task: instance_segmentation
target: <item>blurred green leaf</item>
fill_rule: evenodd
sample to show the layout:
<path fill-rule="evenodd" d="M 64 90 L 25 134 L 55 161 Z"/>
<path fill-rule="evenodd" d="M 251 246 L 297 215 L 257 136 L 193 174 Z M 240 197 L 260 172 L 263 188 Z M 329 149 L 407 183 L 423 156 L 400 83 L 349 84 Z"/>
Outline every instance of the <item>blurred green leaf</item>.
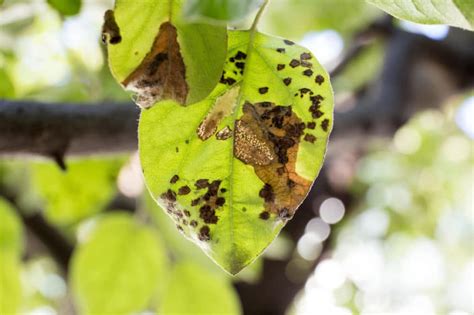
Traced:
<path fill-rule="evenodd" d="M 79 13 L 81 9 L 82 1 L 80 0 L 47 0 L 48 4 L 50 5 L 62 15 L 67 16 L 75 15 Z"/>
<path fill-rule="evenodd" d="M 136 103 L 145 108 L 153 106 L 155 102 L 164 99 L 173 99 L 181 103 L 190 104 L 201 100 L 210 93 L 219 80 L 226 57 L 226 27 L 206 24 L 188 23 L 181 15 L 182 1 L 160 0 L 142 0 L 138 1 L 122 0 L 117 0 L 114 12 L 108 10 L 105 16 L 104 35 L 108 40 L 108 53 L 110 68 L 116 79 L 126 90 L 136 93 Z M 148 82 L 145 87 L 143 82 Z"/>
<path fill-rule="evenodd" d="M 167 289 L 158 310 L 158 314 L 191 314 L 196 315 L 203 314 L 224 314 L 228 315 L 241 313 L 239 300 L 230 282 L 209 272 L 197 265 L 191 262 L 177 264 L 172 271 Z"/>
<path fill-rule="evenodd" d="M 384 52 L 385 54 L 384 45 L 381 41 L 377 41 L 362 51 L 360 55 L 353 59 L 346 67 L 341 75 L 337 76 L 333 82 L 333 86 L 336 93 L 341 92 L 356 91 L 365 86 L 377 77 L 383 64 Z"/>
<path fill-rule="evenodd" d="M 5 69 L 0 69 L 0 98 L 13 98 L 15 95 L 15 89 L 13 84 L 9 76 L 4 70 Z"/>
<path fill-rule="evenodd" d="M 0 251 L 11 251 L 14 253 L 20 253 L 22 248 L 22 226 L 20 221 L 11 205 L 5 201 L 0 198 Z"/>
<path fill-rule="evenodd" d="M 364 0 L 301 0 L 281 1 L 271 1 L 264 18 L 264 23 L 262 26 L 262 30 L 272 33 L 276 33 L 280 36 L 291 38 L 300 38 L 306 33 L 312 31 L 318 31 L 330 29 L 336 30 L 345 38 L 349 38 L 352 34 L 365 27 L 380 15 L 380 11 L 370 5 Z"/>
<path fill-rule="evenodd" d="M 166 281 L 167 259 L 163 244 L 153 229 L 138 224 L 130 215 L 122 213 L 114 213 L 101 218 L 85 243 L 80 245 L 72 259 L 71 279 L 74 292 L 79 306 L 84 314 L 124 314 L 143 310 L 150 302 L 153 295 Z"/>
<path fill-rule="evenodd" d="M 116 178 L 123 160 L 113 159 L 89 159 L 91 160 L 68 161 L 68 170 L 65 172 L 60 170 L 58 166 L 52 163 L 38 163 L 33 165 L 32 170 L 32 180 L 36 191 L 45 204 L 45 212 L 48 219 L 58 224 L 71 224 L 100 211 L 104 208 L 114 195 L 116 191 Z"/>
<path fill-rule="evenodd" d="M 381 9 L 398 18 L 407 20 L 418 23 L 427 24 L 446 24 L 470 30 L 474 30 L 474 1 L 470 0 L 399 0 L 395 1 L 389 0 L 366 0 L 370 3 L 375 5 Z"/>
<path fill-rule="evenodd" d="M 146 182 L 153 197 L 174 220 L 180 229 L 226 271 L 236 274 L 255 259 L 273 240 L 304 199 L 323 162 L 327 141 L 333 122 L 333 94 L 327 73 L 308 50 L 290 41 L 251 31 L 236 31 L 229 34 L 229 61 L 226 65 L 223 78 L 212 93 L 201 102 L 185 107 L 171 101 L 164 101 L 141 114 L 139 128 L 140 156 Z M 270 191 L 271 198 L 263 198 L 266 190 Z M 227 135 L 220 139 L 219 134 L 227 129 Z"/>
<path fill-rule="evenodd" d="M 188 0 L 184 8 L 184 14 L 185 18 L 192 20 L 213 21 L 217 21 L 224 22 L 228 21 L 230 22 L 239 20 L 245 17 L 251 12 L 258 7 L 258 5 L 263 1 L 257 0 Z"/>
<path fill-rule="evenodd" d="M 22 292 L 20 274 L 20 261 L 18 255 L 11 251 L 6 251 L 0 248 L 0 314 L 10 315 L 11 314 L 18 314 L 21 301 Z M 3 221 L 3 217 L 1 217 Z"/>

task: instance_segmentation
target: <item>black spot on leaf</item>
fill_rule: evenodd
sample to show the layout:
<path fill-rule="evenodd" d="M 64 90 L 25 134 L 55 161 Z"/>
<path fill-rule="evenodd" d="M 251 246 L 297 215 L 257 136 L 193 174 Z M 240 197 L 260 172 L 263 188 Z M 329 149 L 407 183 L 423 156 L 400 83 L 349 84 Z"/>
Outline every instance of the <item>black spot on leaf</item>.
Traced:
<path fill-rule="evenodd" d="M 258 90 L 260 94 L 265 94 L 267 93 L 269 88 L 267 87 L 260 87 L 262 88 L 258 88 L 260 89 Z"/>
<path fill-rule="evenodd" d="M 324 82 L 324 77 L 321 75 L 317 75 L 315 79 L 315 82 L 320 85 Z"/>
<path fill-rule="evenodd" d="M 187 186 L 183 186 L 179 188 L 178 191 L 178 195 L 186 195 L 190 193 L 191 191 L 191 189 Z"/>
<path fill-rule="evenodd" d="M 295 59 L 292 59 L 290 63 L 288 64 L 293 68 L 294 68 L 300 65 L 300 61 Z"/>
<path fill-rule="evenodd" d="M 200 228 L 198 236 L 199 240 L 204 241 L 209 241 L 210 239 L 210 230 L 209 226 L 205 225 Z"/>
<path fill-rule="evenodd" d="M 315 136 L 310 134 L 306 134 L 303 139 L 308 142 L 313 143 L 316 141 L 316 137 Z"/>
<path fill-rule="evenodd" d="M 172 184 L 176 183 L 179 179 L 179 176 L 178 175 L 174 175 L 170 180 L 171 185 Z"/>
<path fill-rule="evenodd" d="M 329 124 L 329 120 L 328 119 L 324 119 L 321 124 L 321 128 L 326 132 L 328 131 Z"/>
<path fill-rule="evenodd" d="M 306 69 L 308 70 L 303 71 L 303 74 L 306 76 L 311 77 L 313 75 L 313 71 L 310 69 Z"/>
<path fill-rule="evenodd" d="M 312 58 L 310 53 L 305 52 L 301 54 L 300 57 L 301 60 L 308 60 Z"/>
<path fill-rule="evenodd" d="M 259 214 L 259 218 L 263 220 L 268 220 L 270 216 L 270 213 L 266 211 L 264 211 Z"/>

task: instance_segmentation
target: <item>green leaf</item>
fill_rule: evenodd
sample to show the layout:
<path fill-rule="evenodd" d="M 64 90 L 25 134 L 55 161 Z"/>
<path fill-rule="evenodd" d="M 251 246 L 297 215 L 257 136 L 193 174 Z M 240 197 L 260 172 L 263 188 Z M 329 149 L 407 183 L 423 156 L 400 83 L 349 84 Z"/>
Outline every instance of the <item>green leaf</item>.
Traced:
<path fill-rule="evenodd" d="M 257 0 L 188 0 L 184 8 L 184 12 L 185 18 L 192 20 L 213 21 L 222 22 L 239 20 L 245 17 L 255 9 L 258 7 L 261 1 Z"/>
<path fill-rule="evenodd" d="M 15 88 L 12 81 L 7 73 L 4 69 L 0 69 L 0 98 L 14 98 L 15 94 Z"/>
<path fill-rule="evenodd" d="M 11 251 L 15 253 L 20 253 L 22 249 L 23 245 L 22 232 L 22 226 L 20 221 L 10 204 L 0 198 L 0 251 Z"/>
<path fill-rule="evenodd" d="M 20 221 L 10 204 L 0 198 L 0 314 L 16 314 L 18 313 L 21 300 L 20 257 L 23 245 L 22 232 L 22 227 Z"/>
<path fill-rule="evenodd" d="M 6 251 L 0 248 L 0 314 L 18 314 L 21 301 L 22 292 L 20 274 L 20 260 L 17 254 L 10 251 Z"/>
<path fill-rule="evenodd" d="M 235 274 L 255 259 L 273 240 L 307 194 L 322 165 L 329 133 L 332 127 L 333 96 L 327 73 L 307 50 L 289 41 L 250 31 L 235 31 L 230 33 L 228 59 L 220 82 L 207 99 L 184 108 L 172 100 L 163 102 L 151 109 L 142 111 L 139 129 L 140 156 L 146 182 L 153 197 L 174 220 L 185 235 L 196 243 L 215 261 L 228 272 Z"/>
<path fill-rule="evenodd" d="M 48 4 L 51 6 L 56 10 L 62 15 L 67 16 L 75 15 L 79 13 L 81 9 L 82 0 L 47 0 Z"/>
<path fill-rule="evenodd" d="M 366 0 L 381 9 L 398 18 L 407 20 L 418 23 L 427 24 L 445 24 L 471 30 L 474 30 L 474 2 L 470 0 L 383 0 Z"/>
<path fill-rule="evenodd" d="M 171 274 L 169 284 L 158 311 L 159 314 L 191 314 L 195 315 L 204 314 L 224 314 L 228 315 L 241 313 L 238 298 L 230 282 L 206 270 L 191 262 L 177 264 L 174 268 Z"/>
<path fill-rule="evenodd" d="M 328 0 L 292 0 L 290 1 L 272 1 L 265 13 L 265 28 L 284 37 L 293 38 L 300 38 L 309 32 L 331 29 L 336 31 L 343 37 L 352 41 L 354 34 L 365 28 L 383 13 L 375 7 L 369 4 L 364 0 Z"/>
<path fill-rule="evenodd" d="M 206 24 L 191 24 L 180 15 L 183 1 L 171 0 L 143 0 L 139 1 L 131 0 L 117 0 L 114 12 L 110 11 L 106 12 L 103 30 L 105 38 L 108 42 L 109 61 L 110 67 L 116 79 L 127 90 L 137 93 L 136 100 L 137 104 L 145 108 L 151 107 L 161 99 L 173 99 L 182 104 L 190 104 L 201 100 L 209 94 L 215 86 L 219 79 L 225 59 L 226 51 L 226 27 Z"/>
<path fill-rule="evenodd" d="M 161 241 L 153 230 L 135 222 L 132 217 L 126 214 L 110 214 L 100 220 L 87 241 L 79 246 L 72 259 L 72 284 L 76 299 L 84 314 L 126 314 L 143 310 L 150 302 L 153 295 L 163 282 L 167 266 L 167 258 Z"/>
<path fill-rule="evenodd" d="M 52 222 L 63 225 L 71 224 L 103 210 L 103 209 L 112 198 L 116 191 L 116 178 L 121 165 L 122 161 L 115 159 L 91 159 L 89 160 L 72 161 L 68 162 L 68 170 L 64 172 L 56 165 L 52 163 L 39 163 L 34 165 L 32 171 L 32 181 L 39 197 L 44 201 L 46 215 Z"/>

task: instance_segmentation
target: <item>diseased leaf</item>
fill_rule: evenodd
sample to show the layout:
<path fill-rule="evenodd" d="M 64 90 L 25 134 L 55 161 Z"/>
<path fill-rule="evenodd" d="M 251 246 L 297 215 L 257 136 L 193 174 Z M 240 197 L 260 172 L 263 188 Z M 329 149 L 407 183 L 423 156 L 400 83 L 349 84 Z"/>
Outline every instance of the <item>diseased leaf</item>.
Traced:
<path fill-rule="evenodd" d="M 188 0 L 184 8 L 184 12 L 185 18 L 193 20 L 212 21 L 216 22 L 237 21 L 247 16 L 252 11 L 258 7 L 261 2 L 260 0 Z"/>
<path fill-rule="evenodd" d="M 250 31 L 232 31 L 229 38 L 228 57 L 220 82 L 211 94 L 201 102 L 185 107 L 171 101 L 166 101 L 149 110 L 142 111 L 139 130 L 140 157 L 147 185 L 153 197 L 173 219 L 184 234 L 196 243 L 214 260 L 228 272 L 235 274 L 255 259 L 272 241 L 306 196 L 321 167 L 332 125 L 333 97 L 328 75 L 311 53 L 290 41 Z"/>
<path fill-rule="evenodd" d="M 398 18 L 424 24 L 445 24 L 471 30 L 474 30 L 474 1 L 468 0 L 366 0 L 381 9 Z"/>
<path fill-rule="evenodd" d="M 117 159 L 89 159 L 69 162 L 67 171 L 60 170 L 57 165 L 50 163 L 39 163 L 34 165 L 32 171 L 32 178 L 33 184 L 40 198 L 44 203 L 45 213 L 48 219 L 58 224 L 64 225 L 71 224 L 103 210 L 106 205 L 112 198 L 116 191 L 116 178 L 122 162 Z"/>
<path fill-rule="evenodd" d="M 154 231 L 135 222 L 132 217 L 126 214 L 111 214 L 103 218 L 85 243 L 80 245 L 72 260 L 72 286 L 79 305 L 84 314 L 127 314 L 143 310 L 148 304 L 154 293 L 164 281 L 167 263 L 167 258 L 162 244 Z"/>
<path fill-rule="evenodd" d="M 193 263 L 189 262 L 177 264 L 174 268 L 169 279 L 169 283 L 162 301 L 159 307 L 158 314 L 224 314 L 229 315 L 236 314 L 240 314 L 240 307 L 238 298 L 230 282 L 224 278 L 220 277 Z"/>
<path fill-rule="evenodd" d="M 106 11 L 103 30 L 104 40 L 108 42 L 109 64 L 116 79 L 125 89 L 136 93 L 136 103 L 142 107 L 149 108 L 160 100 L 171 99 L 183 104 L 190 104 L 201 100 L 209 94 L 215 86 L 219 79 L 225 59 L 226 51 L 226 27 L 203 24 L 191 24 L 181 16 L 182 0 L 172 0 L 156 1 L 152 0 L 117 0 L 114 11 Z"/>
<path fill-rule="evenodd" d="M 50 5 L 62 15 L 67 16 L 75 15 L 79 13 L 81 8 L 82 2 L 81 0 L 47 0 L 48 4 Z"/>

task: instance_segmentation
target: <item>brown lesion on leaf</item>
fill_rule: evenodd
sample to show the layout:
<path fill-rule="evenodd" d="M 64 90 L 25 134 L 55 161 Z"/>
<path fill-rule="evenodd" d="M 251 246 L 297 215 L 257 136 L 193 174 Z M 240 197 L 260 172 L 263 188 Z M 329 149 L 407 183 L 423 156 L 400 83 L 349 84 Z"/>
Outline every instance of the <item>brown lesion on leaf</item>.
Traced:
<path fill-rule="evenodd" d="M 258 195 L 264 199 L 265 208 L 264 212 L 274 214 L 283 219 L 291 218 L 299 204 L 303 201 L 310 187 L 311 182 L 303 178 L 296 173 L 296 162 L 299 144 L 304 133 L 305 125 L 293 111 L 291 106 L 278 106 L 269 102 L 265 102 L 253 104 L 246 102 L 243 106 L 243 114 L 236 122 L 234 136 L 234 155 L 241 161 L 254 167 L 256 175 L 263 181 L 264 185 Z"/>
<path fill-rule="evenodd" d="M 149 53 L 145 57 L 141 63 L 122 83 L 126 89 L 137 93 L 136 101 L 138 105 L 144 108 L 148 108 L 160 100 L 171 99 L 183 104 L 187 101 L 188 89 L 185 73 L 185 67 L 177 37 L 177 29 L 169 22 L 165 22 L 161 26 Z"/>
<path fill-rule="evenodd" d="M 230 127 L 228 126 L 226 126 L 218 132 L 217 132 L 216 136 L 217 140 L 226 140 L 232 137 L 232 131 Z"/>
<path fill-rule="evenodd" d="M 235 106 L 238 96 L 240 87 L 236 85 L 221 96 L 216 99 L 214 107 L 212 109 L 198 127 L 197 132 L 199 138 L 204 141 L 208 139 L 216 133 L 218 125 L 224 117 L 230 114 Z"/>
<path fill-rule="evenodd" d="M 102 40 L 104 44 L 113 44 L 111 45 L 119 44 L 122 40 L 121 34 L 120 33 L 120 29 L 115 19 L 114 11 L 112 10 L 107 10 L 104 15 L 104 23 L 102 29 Z"/>

